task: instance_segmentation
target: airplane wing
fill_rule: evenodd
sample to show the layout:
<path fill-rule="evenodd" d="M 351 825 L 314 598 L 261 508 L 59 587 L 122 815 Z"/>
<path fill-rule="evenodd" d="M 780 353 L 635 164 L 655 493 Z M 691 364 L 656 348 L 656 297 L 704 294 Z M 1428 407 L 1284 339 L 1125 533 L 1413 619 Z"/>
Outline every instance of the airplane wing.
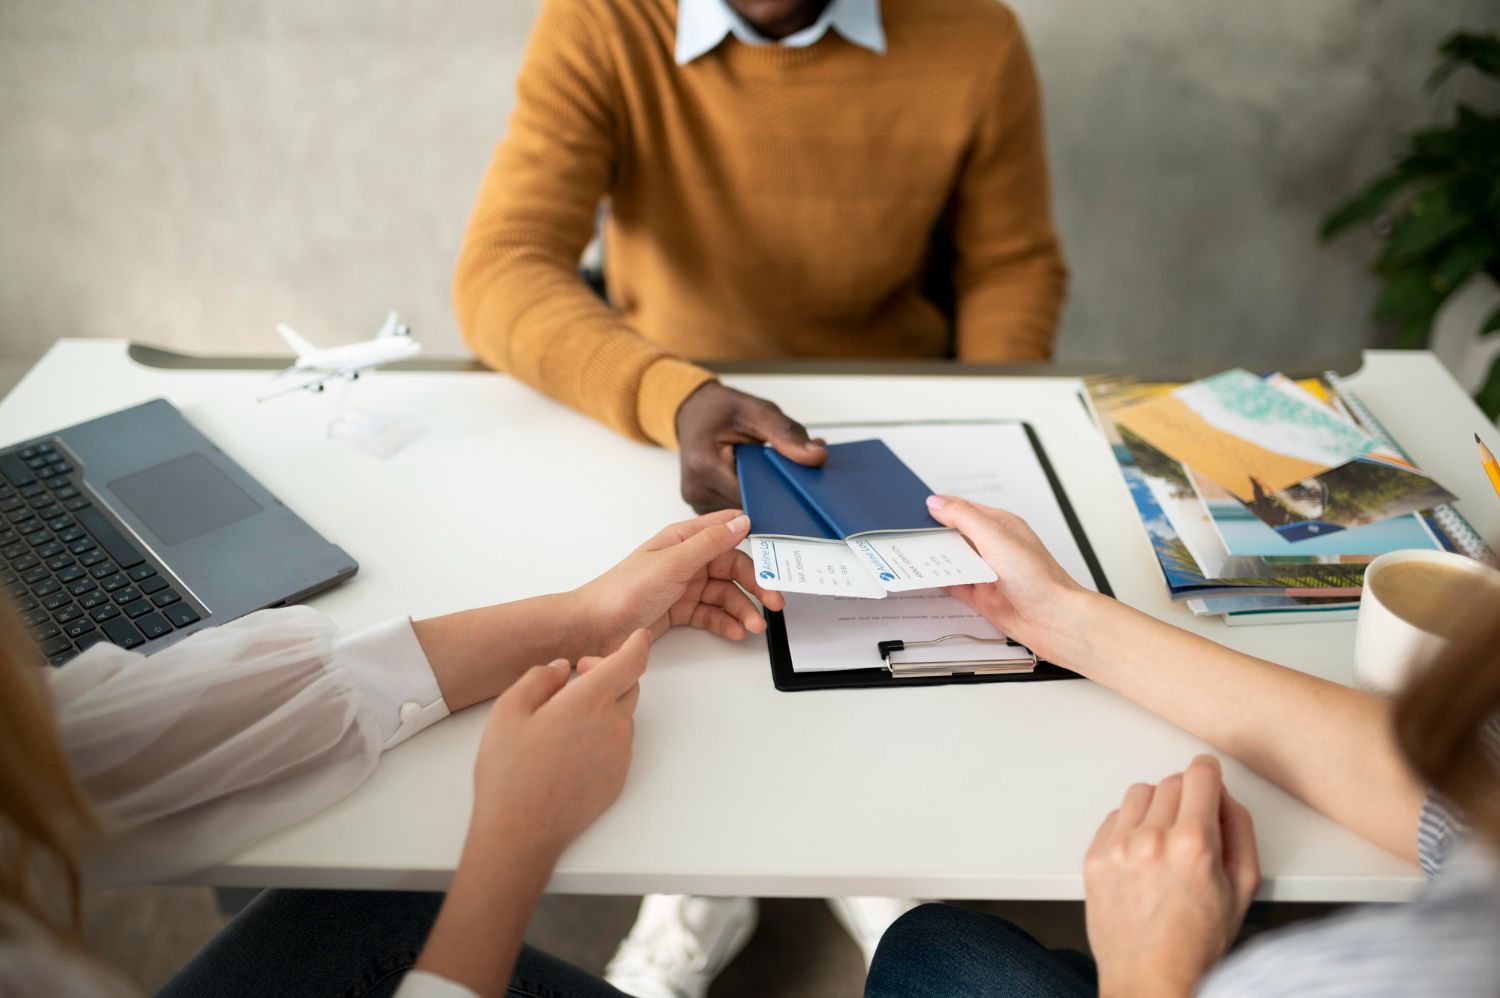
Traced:
<path fill-rule="evenodd" d="M 257 398 L 257 402 L 263 402 L 300 391 L 320 392 L 327 381 L 342 377 L 349 377 L 351 373 L 358 373 L 345 370 L 321 373 L 318 377 L 282 388 Z M 276 374 L 274 378 L 279 378 L 295 369 L 289 369 Z"/>

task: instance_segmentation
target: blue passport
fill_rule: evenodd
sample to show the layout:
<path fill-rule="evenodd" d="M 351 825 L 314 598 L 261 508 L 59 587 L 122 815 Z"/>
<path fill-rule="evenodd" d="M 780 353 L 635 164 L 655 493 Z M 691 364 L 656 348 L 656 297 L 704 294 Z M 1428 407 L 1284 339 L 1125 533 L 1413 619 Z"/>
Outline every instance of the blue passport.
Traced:
<path fill-rule="evenodd" d="M 743 444 L 735 446 L 736 467 L 741 491 L 742 507 L 751 520 L 754 533 L 770 536 L 821 539 L 838 541 L 843 539 L 803 500 L 766 456 L 771 450 L 761 445 Z"/>
<path fill-rule="evenodd" d="M 814 468 L 802 466 L 761 445 L 737 445 L 735 454 L 744 511 L 751 517 L 750 553 L 759 585 L 786 592 L 878 599 L 888 593 L 994 581 L 995 574 L 956 531 L 943 526 L 928 514 L 925 501 L 932 491 L 881 439 L 867 439 L 831 445 L 824 465 Z"/>
<path fill-rule="evenodd" d="M 927 513 L 925 501 L 932 491 L 883 441 L 874 439 L 831 445 L 824 465 L 806 468 L 761 445 L 736 445 L 736 456 L 743 506 L 757 535 L 843 540 L 872 532 L 939 530 L 946 529 Z"/>

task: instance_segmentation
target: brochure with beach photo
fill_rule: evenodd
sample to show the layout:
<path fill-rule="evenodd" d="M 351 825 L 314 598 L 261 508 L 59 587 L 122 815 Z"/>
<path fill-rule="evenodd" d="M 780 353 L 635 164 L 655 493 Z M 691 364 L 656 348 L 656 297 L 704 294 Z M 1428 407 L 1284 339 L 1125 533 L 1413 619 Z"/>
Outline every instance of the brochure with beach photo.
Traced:
<path fill-rule="evenodd" d="M 1276 374 L 1265 379 L 1268 386 L 1302 403 L 1321 407 L 1373 438 L 1376 444 L 1353 463 L 1383 461 L 1411 472 L 1404 491 L 1394 497 L 1367 490 L 1356 505 L 1330 491 L 1319 505 L 1310 505 L 1306 493 L 1345 465 L 1272 494 L 1280 508 L 1244 503 L 1206 476 L 1182 464 L 1115 422 L 1119 413 L 1160 398 L 1183 386 L 1173 383 L 1118 376 L 1085 378 L 1083 398 L 1111 447 L 1174 598 L 1183 599 L 1195 614 L 1221 615 L 1229 623 L 1260 623 L 1339 619 L 1354 612 L 1365 565 L 1376 555 L 1395 548 L 1467 550 L 1467 534 L 1451 506 L 1436 505 L 1446 493 L 1421 474 L 1358 401 L 1331 373 L 1320 378 L 1295 381 Z M 1435 507 L 1414 505 L 1436 496 Z M 1339 518 L 1340 525 L 1316 516 Z"/>
<path fill-rule="evenodd" d="M 1262 379 L 1241 369 L 1161 392 L 1115 412 L 1118 423 L 1144 442 L 1242 503 L 1244 509 L 1291 544 L 1424 511 L 1452 501 L 1454 496 L 1334 405 L 1334 397 L 1320 381 L 1295 382 L 1279 374 Z M 1339 544 L 1337 553 L 1383 553 L 1354 551 Z M 1221 503 L 1214 511 L 1231 518 Z M 1272 549 L 1242 553 L 1272 554 Z M 1319 553 L 1335 553 L 1333 545 Z"/>
<path fill-rule="evenodd" d="M 1248 371 L 1236 369 L 1173 389 L 1164 395 L 1119 410 L 1114 417 L 1120 425 L 1172 459 L 1210 478 L 1242 501 L 1249 502 L 1258 492 L 1285 489 L 1366 454 L 1377 446 L 1374 438 L 1326 408 L 1282 392 Z"/>

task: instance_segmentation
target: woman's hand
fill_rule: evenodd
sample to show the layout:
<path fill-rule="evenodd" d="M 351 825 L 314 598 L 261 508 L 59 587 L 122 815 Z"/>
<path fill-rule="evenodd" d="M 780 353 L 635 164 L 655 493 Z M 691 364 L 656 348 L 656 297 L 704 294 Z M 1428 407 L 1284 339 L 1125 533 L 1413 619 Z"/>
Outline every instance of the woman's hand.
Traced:
<path fill-rule="evenodd" d="M 748 633 L 762 633 L 767 625 L 759 609 L 746 593 L 752 594 L 770 609 L 779 610 L 784 604 L 780 594 L 761 589 L 756 582 L 751 560 L 735 548 L 749 534 L 749 519 L 737 510 L 723 510 L 668 526 L 603 575 L 577 590 L 583 613 L 594 622 L 594 646 L 603 651 L 614 647 L 625 635 L 638 628 L 647 628 L 654 639 L 677 625 L 705 629 L 730 640 L 740 640 Z"/>
<path fill-rule="evenodd" d="M 475 798 L 467 839 L 450 889 L 416 966 L 482 994 L 500 994 L 506 989 L 529 919 L 562 850 L 619 796 L 630 763 L 634 711 L 650 645 L 649 634 L 637 630 L 612 656 L 580 662 L 580 677 L 569 685 L 570 668 L 564 659 L 530 669 L 497 700 L 489 714 L 474 770 Z"/>
<path fill-rule="evenodd" d="M 947 591 L 981 614 L 1001 632 L 1050 660 L 1049 639 L 1059 626 L 1066 624 L 1069 616 L 1062 610 L 1072 596 L 1088 593 L 1065 572 L 1022 518 L 1006 511 L 947 496 L 931 496 L 927 502 L 930 514 L 942 524 L 958 529 L 997 574 L 997 582 L 950 587 Z"/>
<path fill-rule="evenodd" d="M 482 738 L 475 769 L 475 806 L 471 829 L 524 826 L 536 845 L 558 853 L 615 800 L 623 786 L 630 761 L 634 711 L 639 695 L 638 681 L 645 670 L 651 642 L 648 633 L 639 629 L 611 656 L 581 661 L 579 678 L 569 685 L 570 666 L 564 659 L 531 669 L 494 703 Z"/>
<path fill-rule="evenodd" d="M 1224 788 L 1218 759 L 1202 754 L 1181 774 L 1173 775 L 1154 787 L 1140 783 L 1128 789 L 1119 809 L 1106 817 L 1084 859 L 1087 932 L 1099 970 L 1100 996 L 1149 995 L 1188 995 L 1233 941 L 1261 879 L 1250 815 Z"/>

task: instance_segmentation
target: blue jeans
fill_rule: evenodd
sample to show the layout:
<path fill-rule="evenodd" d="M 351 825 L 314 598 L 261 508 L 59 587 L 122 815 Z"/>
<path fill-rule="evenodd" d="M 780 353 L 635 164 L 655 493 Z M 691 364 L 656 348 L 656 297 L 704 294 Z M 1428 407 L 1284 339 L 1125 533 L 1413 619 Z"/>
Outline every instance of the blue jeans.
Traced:
<path fill-rule="evenodd" d="M 1097 977 L 1092 959 L 1073 950 L 1051 950 L 1007 920 L 977 911 L 940 904 L 926 904 L 906 913 L 887 930 L 876 952 L 866 984 L 865 998 L 999 998 L 1072 998 L 1097 995 Z"/>
<path fill-rule="evenodd" d="M 197 998 L 226 995 L 273 995 L 294 998 L 374 998 L 392 995 L 415 962 L 436 917 L 444 896 L 437 893 L 272 890 L 262 893 L 157 993 L 168 998 Z M 529 947 L 523 947 L 507 993 L 518 998 L 626 998 L 623 994 L 596 977 Z"/>

